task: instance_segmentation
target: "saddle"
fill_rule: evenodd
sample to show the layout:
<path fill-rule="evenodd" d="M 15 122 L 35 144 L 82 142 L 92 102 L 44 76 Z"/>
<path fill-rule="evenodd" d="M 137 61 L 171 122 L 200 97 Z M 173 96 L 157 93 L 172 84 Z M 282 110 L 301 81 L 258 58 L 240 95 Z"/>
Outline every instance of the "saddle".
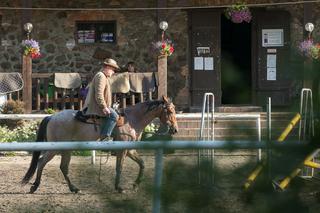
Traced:
<path fill-rule="evenodd" d="M 85 109 L 81 111 L 82 110 L 77 111 L 74 117 L 75 117 L 75 119 L 81 122 L 92 124 L 96 124 L 95 125 L 99 122 L 96 122 L 103 117 L 101 117 L 96 115 L 86 115 L 85 113 L 87 109 L 86 107 Z M 120 113 L 118 117 L 118 118 L 116 126 L 119 127 L 123 126 L 125 121 L 124 114 L 122 113 Z"/>

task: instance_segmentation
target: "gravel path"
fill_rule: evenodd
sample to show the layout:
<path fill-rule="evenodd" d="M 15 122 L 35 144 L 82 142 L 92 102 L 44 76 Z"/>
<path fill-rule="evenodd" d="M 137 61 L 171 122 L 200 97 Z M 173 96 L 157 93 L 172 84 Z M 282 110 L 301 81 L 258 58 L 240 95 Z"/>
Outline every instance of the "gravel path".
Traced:
<path fill-rule="evenodd" d="M 59 168 L 60 156 L 55 157 L 46 167 L 43 173 L 42 182 L 36 194 L 27 194 L 31 185 L 21 186 L 20 182 L 29 165 L 31 156 L 0 157 L 0 212 L 134 212 L 152 212 L 152 190 L 154 170 L 154 159 L 152 155 L 143 156 L 146 166 L 144 179 L 139 190 L 135 193 L 132 189 L 132 185 L 137 175 L 138 167 L 131 159 L 126 159 L 122 177 L 122 185 L 126 190 L 126 194 L 119 194 L 114 190 L 115 168 L 115 157 L 110 157 L 107 162 L 105 155 L 102 159 L 102 166 L 101 181 L 99 181 L 99 156 L 95 165 L 90 165 L 90 157 L 73 157 L 70 166 L 70 178 L 77 187 L 81 189 L 81 193 L 77 194 L 70 193 Z M 249 201 L 242 191 L 241 187 L 248 174 L 255 167 L 255 157 L 239 155 L 231 156 L 216 156 L 215 186 L 211 187 L 199 187 L 196 180 L 198 174 L 196 169 L 197 161 L 196 156 L 167 155 L 164 159 L 165 165 L 163 181 L 162 212 L 281 212 L 319 212 L 320 203 L 315 195 L 316 189 L 320 190 L 318 181 L 299 181 L 286 192 L 275 192 L 268 187 L 254 193 Z"/>

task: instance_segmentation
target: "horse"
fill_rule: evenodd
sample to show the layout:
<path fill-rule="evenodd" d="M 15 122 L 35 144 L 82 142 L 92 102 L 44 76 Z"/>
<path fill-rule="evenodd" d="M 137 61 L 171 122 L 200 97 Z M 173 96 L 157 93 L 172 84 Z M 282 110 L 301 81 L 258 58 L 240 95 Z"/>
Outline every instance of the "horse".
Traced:
<path fill-rule="evenodd" d="M 114 141 L 134 141 L 140 139 L 143 130 L 154 118 L 159 118 L 161 123 L 167 127 L 170 134 L 174 134 L 178 132 L 178 126 L 176 118 L 175 107 L 173 103 L 165 96 L 161 100 L 147 101 L 128 107 L 123 110 L 124 122 L 122 126 L 115 127 L 114 131 Z M 50 116 L 45 117 L 41 122 L 38 129 L 36 141 L 88 141 L 99 140 L 100 134 L 100 128 L 98 124 L 86 123 L 77 120 L 73 117 L 77 111 L 68 109 L 69 110 L 64 110 Z M 74 185 L 71 182 L 68 175 L 68 170 L 71 158 L 71 151 L 34 151 L 32 155 L 32 159 L 29 167 L 21 182 L 22 185 L 27 184 L 31 179 L 37 170 L 36 178 L 30 189 L 31 194 L 37 190 L 40 184 L 43 170 L 46 164 L 57 154 L 61 154 L 61 159 L 60 168 L 71 192 L 78 193 L 79 189 Z M 116 167 L 115 190 L 121 193 L 123 190 L 120 184 L 120 179 L 123 163 L 126 155 L 139 165 L 139 171 L 138 175 L 132 187 L 136 190 L 140 183 L 143 176 L 144 168 L 144 162 L 136 150 L 120 150 L 116 152 Z"/>

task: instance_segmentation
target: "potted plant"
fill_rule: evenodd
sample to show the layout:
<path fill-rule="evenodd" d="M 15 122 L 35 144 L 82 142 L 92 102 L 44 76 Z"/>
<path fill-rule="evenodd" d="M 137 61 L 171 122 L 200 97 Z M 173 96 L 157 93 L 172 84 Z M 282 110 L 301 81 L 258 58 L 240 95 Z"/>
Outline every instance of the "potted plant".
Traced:
<path fill-rule="evenodd" d="M 41 56 L 40 51 L 39 43 L 36 41 L 32 39 L 22 40 L 23 53 L 25 56 L 29 56 L 33 59 L 36 59 L 40 57 Z"/>
<path fill-rule="evenodd" d="M 320 50 L 320 44 L 318 43 L 314 43 L 312 39 L 306 39 L 299 44 L 298 48 L 301 54 L 306 57 L 310 59 L 317 59 L 319 58 Z"/>
<path fill-rule="evenodd" d="M 252 18 L 251 12 L 250 11 L 248 7 L 243 3 L 238 3 L 233 5 L 232 5 L 226 9 L 225 14 L 225 16 L 229 19 L 234 23 L 240 23 L 245 22 L 250 23 Z"/>
<path fill-rule="evenodd" d="M 173 54 L 174 50 L 174 46 L 171 40 L 165 39 L 167 40 L 160 41 L 153 43 L 154 48 L 161 54 L 159 55 L 167 56 L 171 56 Z"/>

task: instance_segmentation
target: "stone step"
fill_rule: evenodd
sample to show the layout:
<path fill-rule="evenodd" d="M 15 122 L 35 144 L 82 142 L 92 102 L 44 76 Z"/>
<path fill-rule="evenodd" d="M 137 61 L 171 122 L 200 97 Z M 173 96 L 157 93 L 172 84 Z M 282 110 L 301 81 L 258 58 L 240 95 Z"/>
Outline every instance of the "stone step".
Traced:
<path fill-rule="evenodd" d="M 235 106 L 229 105 L 231 106 L 226 105 L 224 106 L 216 107 L 216 112 L 233 112 L 231 113 L 238 112 L 260 112 L 262 111 L 262 107 L 260 106 L 238 106 L 240 105 Z"/>
<path fill-rule="evenodd" d="M 239 135 L 231 137 L 226 135 L 222 135 L 218 136 L 216 134 L 215 139 L 216 140 L 225 140 L 229 141 L 240 140 L 248 140 L 257 141 L 257 137 L 255 136 L 248 137 L 248 135 Z M 173 140 L 179 140 L 183 141 L 185 140 L 189 140 L 193 141 L 198 140 L 198 135 L 183 135 L 177 134 L 173 136 Z M 295 141 L 297 140 L 297 136 L 291 136 L 289 135 L 286 139 L 285 141 Z M 278 136 L 274 136 L 272 140 L 276 140 L 276 137 L 278 137 Z M 266 140 L 266 138 L 262 137 L 262 140 Z"/>
<path fill-rule="evenodd" d="M 216 137 L 217 136 L 240 137 L 241 136 L 255 137 L 257 140 L 257 136 L 258 134 L 257 129 L 247 129 L 243 130 L 237 129 L 215 129 L 214 133 Z M 197 129 L 179 129 L 178 135 L 193 136 L 199 136 L 201 130 Z M 277 129 L 272 131 L 272 138 L 276 139 L 277 138 L 282 134 L 283 130 Z M 298 137 L 298 129 L 293 129 L 290 133 L 289 135 L 293 137 Z M 261 131 L 261 134 L 263 138 L 267 136 L 267 130 L 265 129 Z M 203 133 L 205 135 L 207 134 L 207 130 L 204 130 Z"/>
<path fill-rule="evenodd" d="M 254 128 L 256 127 L 256 122 L 252 120 L 236 120 L 232 121 L 228 120 L 217 120 L 214 124 L 216 129 L 217 128 L 235 128 L 239 129 Z M 202 122 L 193 120 L 194 121 L 182 121 L 178 120 L 179 129 L 184 128 L 200 128 L 201 124 L 201 123 Z M 274 128 L 285 128 L 290 122 L 290 120 L 273 120 L 271 123 L 271 127 Z M 267 128 L 267 121 L 263 120 L 261 122 L 261 128 Z M 205 125 L 207 124 L 206 122 Z"/>
<path fill-rule="evenodd" d="M 266 139 L 267 133 L 267 117 L 266 113 L 215 113 L 215 139 L 226 140 L 228 139 L 233 140 L 246 140 L 251 138 L 253 140 L 257 140 L 257 130 L 256 117 L 254 116 L 260 115 L 261 127 L 261 136 L 263 140 Z M 201 113 L 190 113 L 186 114 L 178 114 L 177 117 L 179 128 L 179 132 L 173 137 L 177 140 L 196 140 L 199 136 L 200 132 L 201 120 Z M 272 139 L 275 140 L 278 138 L 288 125 L 296 113 L 288 112 L 273 112 L 272 115 L 271 127 L 272 129 Z M 298 134 L 298 125 L 296 125 L 290 133 L 287 140 L 291 139 L 293 140 L 297 140 Z M 238 118 L 237 116 L 242 116 L 242 118 Z M 246 119 L 246 116 L 251 117 Z M 207 123 L 205 123 L 206 128 Z"/>
<path fill-rule="evenodd" d="M 267 113 L 265 112 L 258 112 L 240 113 L 223 113 L 215 112 L 215 116 L 222 120 L 223 116 L 234 115 L 257 115 L 259 114 L 261 118 L 267 118 Z M 201 119 L 201 113 L 180 113 L 182 114 L 177 114 L 177 118 L 180 119 L 187 119 L 194 120 Z M 292 118 L 298 113 L 296 112 L 272 112 L 271 114 L 271 118 Z"/>
<path fill-rule="evenodd" d="M 222 105 L 224 106 L 215 107 L 215 111 L 218 112 L 233 112 L 231 113 L 240 112 L 260 112 L 262 111 L 262 107 L 260 106 L 240 105 Z M 202 107 L 200 106 L 191 106 L 190 108 L 190 112 L 195 112 L 197 113 L 202 112 Z"/>

